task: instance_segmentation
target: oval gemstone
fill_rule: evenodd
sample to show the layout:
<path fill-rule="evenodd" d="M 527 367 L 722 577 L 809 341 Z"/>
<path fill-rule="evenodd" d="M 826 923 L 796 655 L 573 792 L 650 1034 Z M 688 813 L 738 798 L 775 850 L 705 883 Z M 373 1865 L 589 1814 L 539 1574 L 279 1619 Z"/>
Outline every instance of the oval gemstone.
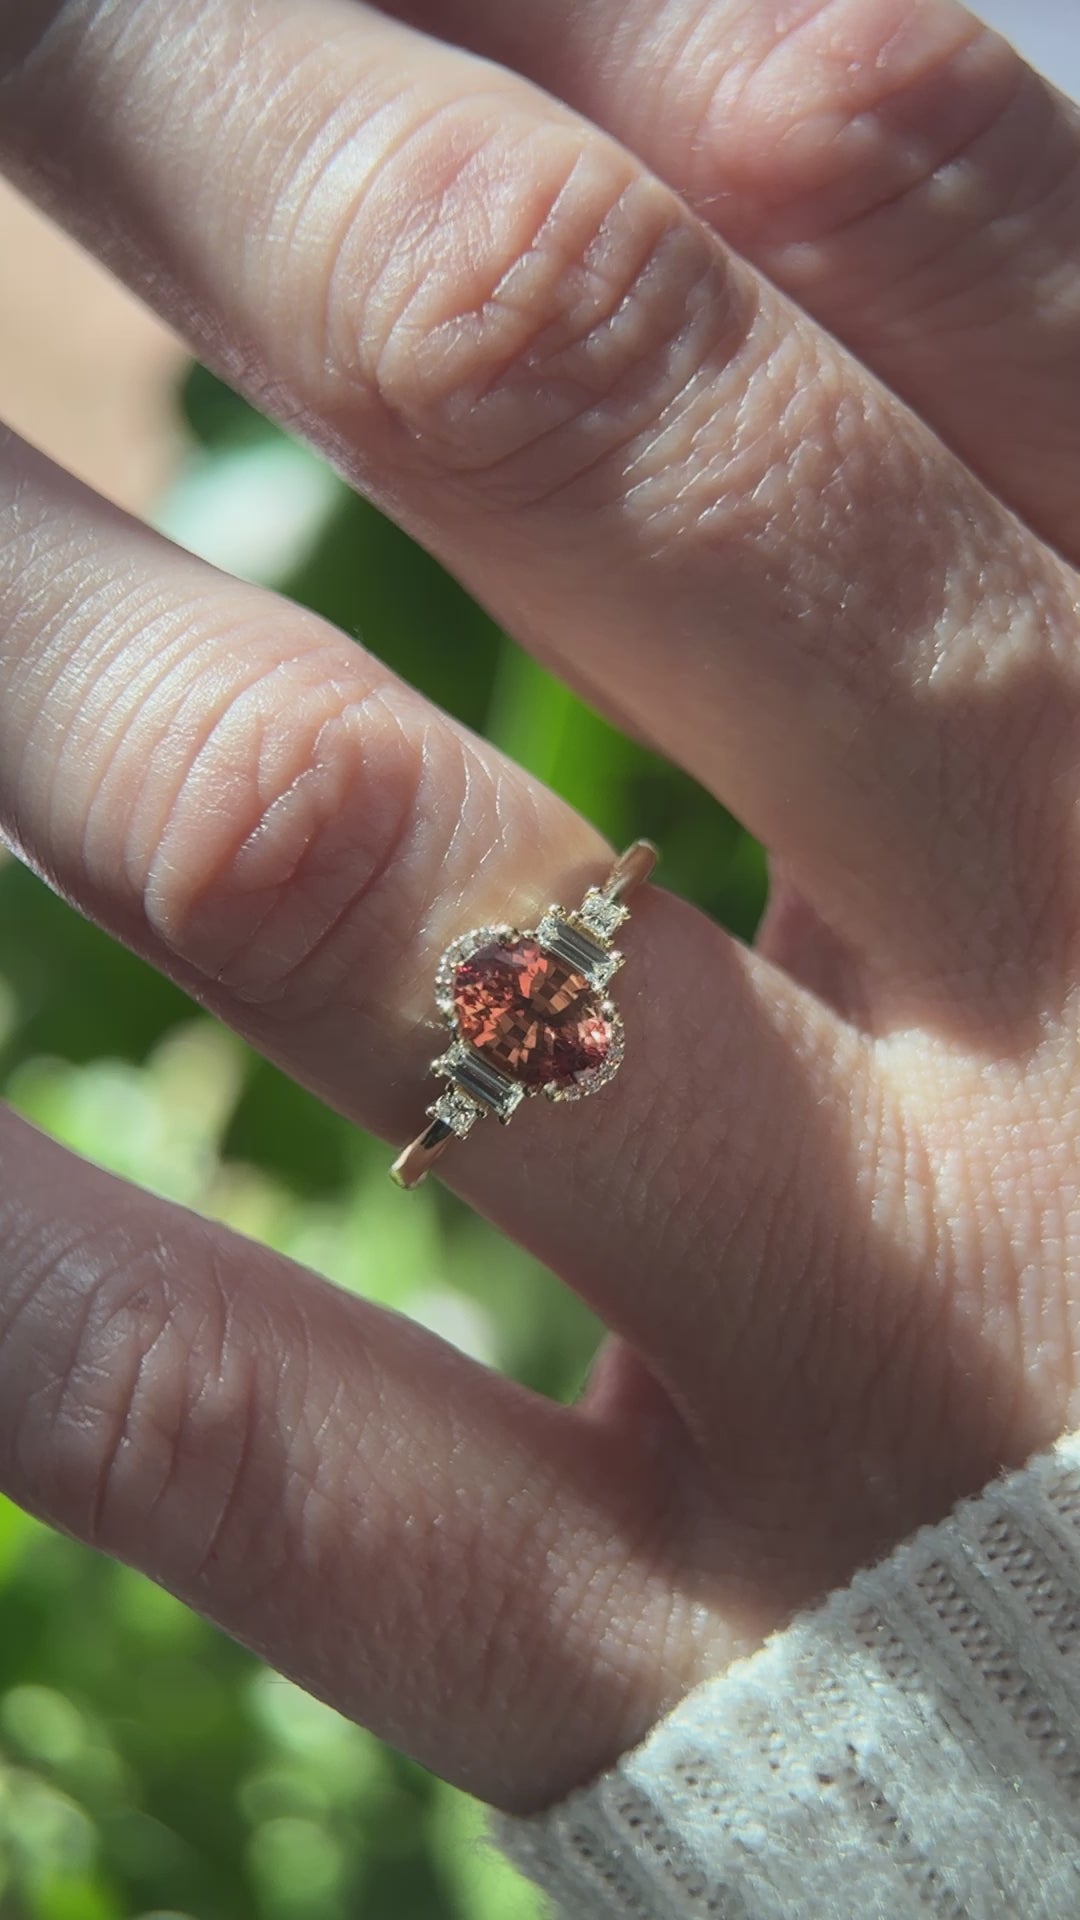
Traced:
<path fill-rule="evenodd" d="M 533 939 L 487 943 L 458 965 L 454 975 L 453 998 L 459 1033 L 490 1062 L 525 1086 L 565 1088 L 586 1083 L 606 1061 L 611 1042 L 611 1025 L 601 1011 L 595 992 L 584 976 Z"/>

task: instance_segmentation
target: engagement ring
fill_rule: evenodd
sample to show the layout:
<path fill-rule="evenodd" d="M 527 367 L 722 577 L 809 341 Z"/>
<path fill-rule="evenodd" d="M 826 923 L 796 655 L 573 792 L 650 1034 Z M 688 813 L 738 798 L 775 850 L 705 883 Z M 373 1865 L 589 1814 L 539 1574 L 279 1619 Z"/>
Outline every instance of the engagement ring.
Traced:
<path fill-rule="evenodd" d="M 542 1093 L 552 1101 L 578 1100 L 607 1084 L 618 1070 L 624 1051 L 622 1020 L 606 990 L 625 958 L 611 943 L 617 930 L 629 918 L 628 897 L 649 877 L 657 858 L 656 848 L 640 839 L 617 860 L 603 885 L 589 889 L 577 911 L 551 905 L 534 931 L 491 925 L 462 934 L 443 954 L 436 976 L 434 999 L 454 1037 L 450 1046 L 432 1064 L 431 1072 L 445 1077 L 447 1085 L 427 1111 L 431 1124 L 395 1159 L 390 1175 L 404 1188 L 416 1187 L 453 1138 L 465 1138 L 477 1121 L 492 1113 L 505 1124 L 525 1097 Z"/>

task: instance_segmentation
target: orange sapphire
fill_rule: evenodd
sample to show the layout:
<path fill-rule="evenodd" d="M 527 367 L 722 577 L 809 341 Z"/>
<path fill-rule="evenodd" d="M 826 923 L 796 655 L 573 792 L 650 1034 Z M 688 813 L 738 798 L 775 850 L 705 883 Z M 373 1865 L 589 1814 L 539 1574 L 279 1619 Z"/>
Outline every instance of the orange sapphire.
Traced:
<path fill-rule="evenodd" d="M 583 975 L 530 938 L 487 943 L 458 965 L 453 979 L 453 1001 L 459 1033 L 486 1059 L 525 1087 L 565 1089 L 585 1083 L 605 1063 L 611 1043 L 611 1024 L 602 1011 L 595 991 Z"/>

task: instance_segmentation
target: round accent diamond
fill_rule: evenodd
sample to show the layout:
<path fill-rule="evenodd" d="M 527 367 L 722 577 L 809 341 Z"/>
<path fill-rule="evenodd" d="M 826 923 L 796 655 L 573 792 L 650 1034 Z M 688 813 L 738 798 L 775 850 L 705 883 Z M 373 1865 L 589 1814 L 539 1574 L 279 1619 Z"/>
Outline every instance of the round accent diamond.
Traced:
<path fill-rule="evenodd" d="M 612 1024 L 601 1008 L 595 990 L 581 973 L 533 939 L 522 937 L 485 943 L 457 965 L 453 976 L 452 999 L 459 1034 L 478 1052 L 525 1087 L 563 1089 L 585 1086 L 604 1067 L 612 1042 Z"/>

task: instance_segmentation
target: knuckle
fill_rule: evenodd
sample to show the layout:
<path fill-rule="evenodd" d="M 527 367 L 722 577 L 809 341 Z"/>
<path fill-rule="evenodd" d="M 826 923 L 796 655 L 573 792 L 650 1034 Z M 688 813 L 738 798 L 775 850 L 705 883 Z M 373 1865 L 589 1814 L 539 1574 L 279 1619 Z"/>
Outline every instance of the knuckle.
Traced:
<path fill-rule="evenodd" d="M 784 257 L 785 275 L 822 271 L 812 244 L 886 209 L 894 214 L 932 181 L 940 199 L 942 171 L 975 150 L 1015 98 L 1020 62 L 1001 40 L 971 15 L 936 0 L 913 11 L 905 0 L 887 0 L 878 8 L 860 8 L 857 0 L 840 0 L 840 5 L 814 5 L 791 21 L 764 8 L 740 46 L 719 45 L 699 84 L 699 103 L 688 138 L 694 201 L 709 209 L 720 173 L 724 197 L 716 212 L 737 245 Z"/>
<path fill-rule="evenodd" d="M 416 861 L 403 857 L 435 827 L 423 802 L 426 783 L 446 761 L 399 709 L 392 685 L 343 666 L 340 648 L 318 648 L 277 661 L 222 696 L 213 683 L 196 689 L 197 719 L 161 794 L 145 787 L 128 836 L 140 844 L 145 917 L 171 954 L 240 1001 L 270 1012 L 277 1006 L 300 1015 L 326 1004 L 346 977 L 360 943 L 368 959 L 381 931 L 408 923 L 406 895 L 414 882 Z"/>
<path fill-rule="evenodd" d="M 175 1257 L 135 1218 L 113 1216 L 76 1235 L 58 1226 L 37 1226 L 20 1238 L 18 1308 L 7 1315 L 0 1345 L 4 1373 L 20 1385 L 4 1397 L 13 1410 L 15 1433 L 10 1442 L 17 1480 L 52 1515 L 94 1544 L 112 1544 L 115 1520 L 131 1509 L 132 1496 L 145 1508 L 147 1486 L 168 1477 L 181 1418 L 182 1390 L 192 1371 L 183 1357 L 183 1294 Z M 200 1316 L 197 1335 L 204 1346 L 211 1335 L 211 1315 Z"/>
<path fill-rule="evenodd" d="M 94 1546 L 149 1565 L 184 1591 L 197 1587 L 211 1566 L 228 1556 L 251 1583 L 272 1576 L 277 1537 L 263 1522 L 277 1490 L 258 1483 L 284 1473 L 284 1450 L 260 1449 L 259 1438 L 273 1432 L 285 1374 L 280 1341 L 269 1321 L 237 1313 L 235 1291 L 219 1269 L 217 1229 L 190 1222 L 165 1244 L 148 1226 L 139 1206 L 59 1245 L 56 1229 L 31 1235 L 37 1246 L 22 1248 L 19 1312 L 11 1317 L 0 1341 L 0 1376 L 18 1377 L 19 1390 L 5 1393 L 4 1451 L 11 1454 L 15 1485 L 33 1506 Z"/>
<path fill-rule="evenodd" d="M 388 672 L 319 621 L 214 581 L 197 594 L 182 568 L 165 595 L 134 560 L 88 590 L 81 541 L 40 541 L 31 496 L 18 515 L 22 572 L 17 591 L 7 592 L 4 517 L 0 511 L 0 617 L 19 619 L 19 602 L 39 611 L 43 593 L 51 596 L 45 630 L 27 641 L 24 665 L 0 680 L 8 715 L 0 727 L 0 806 L 76 899 L 112 899 L 122 934 L 151 939 L 195 983 L 221 987 L 237 1000 L 291 1014 L 317 1010 L 345 984 L 352 960 L 362 951 L 369 971 L 398 960 L 454 831 L 453 799 L 470 783 L 465 747 L 450 723 L 425 712 Z M 27 806 L 25 766 L 32 752 L 34 788 Z"/>
<path fill-rule="evenodd" d="M 562 120 L 515 116 L 501 101 L 496 116 L 475 103 L 470 118 L 445 113 L 427 121 L 366 184 L 341 232 L 328 282 L 327 363 L 338 383 L 374 409 L 402 445 L 463 480 L 496 479 L 499 498 L 519 502 L 555 489 L 650 428 L 710 351 L 740 326 L 740 301 L 716 245 L 673 196 L 610 142 Z"/>

